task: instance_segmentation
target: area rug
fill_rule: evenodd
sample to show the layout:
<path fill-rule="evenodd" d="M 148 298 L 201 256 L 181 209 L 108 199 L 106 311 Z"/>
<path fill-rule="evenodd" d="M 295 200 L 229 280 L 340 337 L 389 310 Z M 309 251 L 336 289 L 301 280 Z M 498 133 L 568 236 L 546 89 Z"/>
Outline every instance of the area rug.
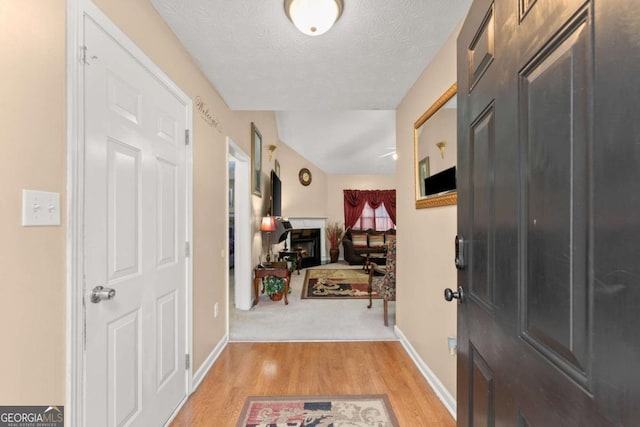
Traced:
<path fill-rule="evenodd" d="M 301 299 L 345 299 L 350 298 L 363 299 L 368 298 L 368 274 L 360 269 L 307 269 L 301 295 Z M 372 298 L 379 298 L 378 294 L 373 291 Z"/>
<path fill-rule="evenodd" d="M 387 395 L 358 395 L 354 396 L 292 396 L 270 397 L 248 397 L 236 427 L 282 427 L 286 426 L 299 427 L 326 427 L 355 426 L 398 427 L 398 423 L 389 401 Z"/>

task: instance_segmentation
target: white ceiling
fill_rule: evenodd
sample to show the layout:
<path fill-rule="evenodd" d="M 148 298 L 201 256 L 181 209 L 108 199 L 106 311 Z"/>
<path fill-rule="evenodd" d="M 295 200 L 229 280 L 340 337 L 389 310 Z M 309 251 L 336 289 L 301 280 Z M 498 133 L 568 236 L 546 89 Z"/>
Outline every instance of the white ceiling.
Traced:
<path fill-rule="evenodd" d="M 393 174 L 396 166 L 392 156 L 381 157 L 395 148 L 395 109 L 413 84 L 468 10 L 471 0 L 344 0 L 343 14 L 332 29 L 320 36 L 312 37 L 300 33 L 284 14 L 283 0 L 150 0 L 169 25 L 231 109 L 276 111 L 280 139 L 327 173 L 344 174 Z"/>

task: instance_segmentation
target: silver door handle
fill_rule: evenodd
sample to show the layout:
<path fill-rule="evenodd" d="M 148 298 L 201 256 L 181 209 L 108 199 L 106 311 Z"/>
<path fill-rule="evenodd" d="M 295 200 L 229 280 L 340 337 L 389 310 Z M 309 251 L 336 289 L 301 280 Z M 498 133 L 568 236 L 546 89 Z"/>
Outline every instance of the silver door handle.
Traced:
<path fill-rule="evenodd" d="M 98 303 L 104 300 L 110 300 L 114 298 L 116 294 L 116 290 L 111 288 L 105 288 L 102 286 L 96 286 L 91 293 L 91 303 Z"/>

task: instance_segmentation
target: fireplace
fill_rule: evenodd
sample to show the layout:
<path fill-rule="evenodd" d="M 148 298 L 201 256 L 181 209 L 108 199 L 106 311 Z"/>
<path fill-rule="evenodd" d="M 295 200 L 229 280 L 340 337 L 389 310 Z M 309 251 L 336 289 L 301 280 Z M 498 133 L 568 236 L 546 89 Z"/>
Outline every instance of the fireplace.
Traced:
<path fill-rule="evenodd" d="M 318 228 L 306 228 L 304 229 L 294 229 L 290 231 L 291 247 L 292 250 L 302 250 L 302 264 L 301 268 L 305 268 L 314 266 L 321 265 L 321 230 Z"/>
<path fill-rule="evenodd" d="M 316 250 L 315 254 L 320 260 L 320 264 L 327 263 L 329 262 L 329 256 L 326 246 L 326 235 L 325 231 L 326 227 L 326 218 L 322 217 L 288 217 L 293 230 L 303 230 L 316 229 L 320 230 L 320 246 L 318 251 L 317 245 L 314 249 Z M 291 243 L 291 234 L 287 242 L 289 248 L 295 247 Z"/>

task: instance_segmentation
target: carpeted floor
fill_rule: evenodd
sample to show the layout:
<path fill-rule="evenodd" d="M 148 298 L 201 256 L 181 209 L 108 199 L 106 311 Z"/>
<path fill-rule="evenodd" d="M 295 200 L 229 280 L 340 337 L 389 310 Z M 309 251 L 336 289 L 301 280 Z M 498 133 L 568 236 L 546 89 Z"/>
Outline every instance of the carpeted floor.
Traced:
<path fill-rule="evenodd" d="M 332 269 L 326 268 L 322 269 L 314 268 L 308 268 L 306 272 L 302 291 L 301 298 L 305 299 L 309 298 L 320 299 L 335 299 L 356 298 L 358 299 L 369 298 L 368 287 L 368 281 L 369 275 L 361 269 Z M 372 292 L 372 298 L 379 298 L 378 293 Z"/>
<path fill-rule="evenodd" d="M 289 305 L 285 305 L 283 301 L 273 302 L 264 294 L 260 295 L 259 304 L 248 311 L 236 310 L 231 299 L 229 330 L 230 341 L 353 341 L 378 340 L 397 340 L 394 330 L 395 318 L 395 302 L 389 302 L 389 326 L 385 327 L 383 321 L 383 301 L 379 299 L 373 300 L 373 308 L 367 309 L 368 299 L 349 299 L 322 301 L 300 298 L 306 270 L 301 270 L 301 274 L 293 273 L 291 283 L 292 292 L 288 295 Z M 312 269 L 325 269 L 348 268 L 361 270 L 359 266 L 350 266 L 343 264 L 326 264 Z M 233 289 L 230 289 L 230 296 L 234 295 Z"/>
<path fill-rule="evenodd" d="M 273 397 L 248 397 L 241 415 L 238 420 L 237 427 L 286 426 L 292 425 L 321 426 L 363 426 L 396 427 L 398 423 L 387 396 L 383 395 L 368 395 L 366 396 L 295 396 Z"/>

